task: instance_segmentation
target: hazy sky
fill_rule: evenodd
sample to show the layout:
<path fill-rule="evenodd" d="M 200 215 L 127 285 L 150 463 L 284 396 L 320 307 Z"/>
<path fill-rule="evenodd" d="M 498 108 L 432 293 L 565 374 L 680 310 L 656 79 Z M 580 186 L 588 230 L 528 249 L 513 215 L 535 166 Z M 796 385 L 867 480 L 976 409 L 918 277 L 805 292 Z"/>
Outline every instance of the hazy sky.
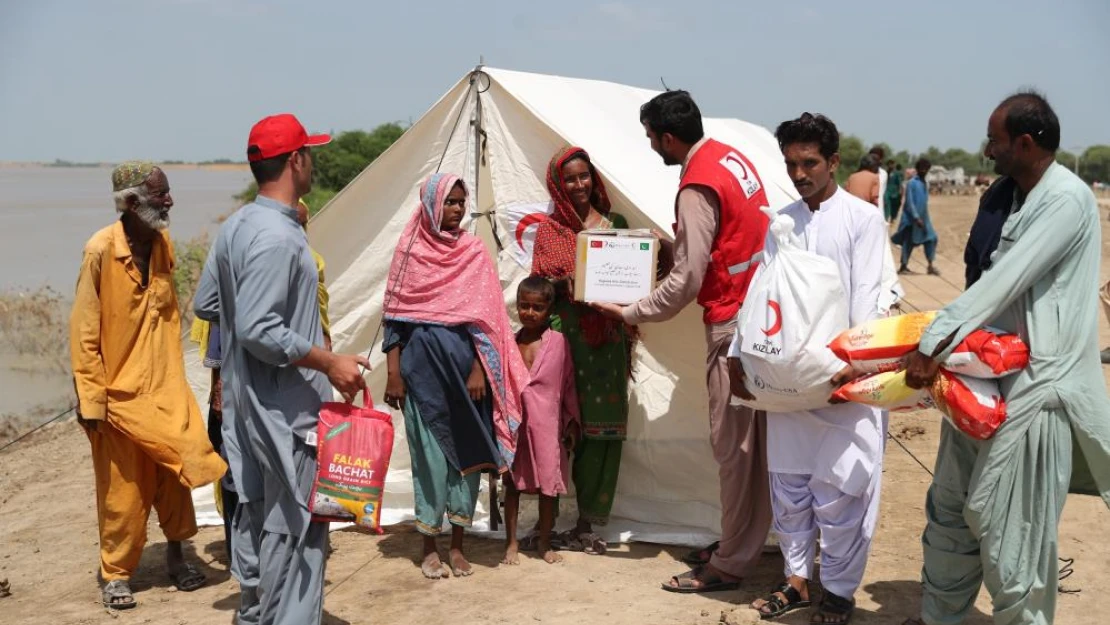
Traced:
<path fill-rule="evenodd" d="M 1008 93 L 1026 84 L 1046 91 L 1062 120 L 1064 148 L 1110 142 L 1110 3 L 1106 0 L 934 0 L 930 2 L 681 0 L 582 0 L 565 2 L 437 0 L 0 0 L 0 160 L 242 159 L 249 126 L 266 113 L 294 111 L 310 129 L 369 129 L 381 122 L 415 120 L 484 56 L 488 66 L 606 80 L 659 89 L 661 76 L 670 87 L 690 89 L 707 116 L 739 117 L 769 127 L 804 110 L 827 113 L 846 132 L 917 151 L 932 145 L 978 149 L 991 108 Z"/>

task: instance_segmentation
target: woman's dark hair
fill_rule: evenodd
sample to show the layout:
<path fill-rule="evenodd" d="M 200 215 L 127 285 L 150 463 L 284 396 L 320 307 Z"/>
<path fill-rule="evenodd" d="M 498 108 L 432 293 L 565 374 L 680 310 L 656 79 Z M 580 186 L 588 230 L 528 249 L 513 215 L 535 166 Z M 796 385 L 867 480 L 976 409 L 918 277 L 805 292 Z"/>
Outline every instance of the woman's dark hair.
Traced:
<path fill-rule="evenodd" d="M 662 92 L 643 105 L 640 110 L 640 122 L 646 125 L 658 138 L 667 132 L 684 143 L 691 145 L 701 140 L 704 136 L 702 117 L 698 107 L 688 92 L 680 90 Z"/>
<path fill-rule="evenodd" d="M 549 305 L 553 303 L 555 299 L 555 288 L 553 284 L 545 278 L 538 276 L 529 276 L 520 282 L 518 286 L 517 293 L 518 300 L 524 293 L 538 295 L 544 298 L 545 302 Z"/>
<path fill-rule="evenodd" d="M 839 151 L 839 133 L 834 123 L 826 117 L 820 114 L 815 115 L 806 112 L 796 119 L 783 122 L 776 128 L 775 135 L 781 148 L 797 143 L 818 144 L 821 155 L 827 160 Z"/>

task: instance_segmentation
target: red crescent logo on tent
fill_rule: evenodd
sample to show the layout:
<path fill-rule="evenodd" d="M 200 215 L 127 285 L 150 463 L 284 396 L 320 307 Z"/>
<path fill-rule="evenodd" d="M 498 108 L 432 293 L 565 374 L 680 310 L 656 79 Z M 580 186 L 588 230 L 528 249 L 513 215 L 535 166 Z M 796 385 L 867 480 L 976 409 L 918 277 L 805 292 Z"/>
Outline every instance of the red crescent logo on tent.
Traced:
<path fill-rule="evenodd" d="M 750 178 L 750 174 L 746 165 L 735 153 L 730 153 L 724 158 L 735 163 L 740 167 L 742 174 L 741 180 L 747 180 Z"/>
<path fill-rule="evenodd" d="M 782 327 L 781 309 L 779 303 L 773 300 L 768 300 L 768 306 L 775 314 L 775 321 L 770 329 L 763 329 L 764 334 L 769 337 L 777 334 L 781 331 Z"/>
<path fill-rule="evenodd" d="M 548 216 L 543 213 L 532 213 L 522 218 L 519 222 L 516 229 L 515 235 L 518 246 L 523 249 L 523 237 L 528 227 L 541 222 L 547 220 Z"/>

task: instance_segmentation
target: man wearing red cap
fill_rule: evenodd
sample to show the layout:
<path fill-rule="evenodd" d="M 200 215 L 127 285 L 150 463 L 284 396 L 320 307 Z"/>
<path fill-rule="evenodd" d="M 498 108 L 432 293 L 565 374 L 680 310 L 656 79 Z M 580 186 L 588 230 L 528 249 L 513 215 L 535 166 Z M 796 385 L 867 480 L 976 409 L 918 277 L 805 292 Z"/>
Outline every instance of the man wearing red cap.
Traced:
<path fill-rule="evenodd" d="M 317 469 L 315 435 L 320 405 L 332 397 L 332 385 L 348 398 L 365 386 L 359 367 L 370 368 L 365 357 L 332 353 L 326 349 L 317 297 L 317 269 L 294 206 L 311 189 L 312 147 L 330 142 L 328 135 L 309 135 L 293 115 L 283 114 L 264 118 L 251 129 L 246 155 L 260 191 L 255 201 L 242 207 L 223 224 L 208 258 L 195 300 L 196 315 L 221 326 L 223 406 L 223 434 L 231 475 L 240 495 L 232 530 L 232 572 L 242 585 L 238 624 L 319 625 L 322 614 L 324 574 L 328 525 L 312 521 L 307 502 Z"/>

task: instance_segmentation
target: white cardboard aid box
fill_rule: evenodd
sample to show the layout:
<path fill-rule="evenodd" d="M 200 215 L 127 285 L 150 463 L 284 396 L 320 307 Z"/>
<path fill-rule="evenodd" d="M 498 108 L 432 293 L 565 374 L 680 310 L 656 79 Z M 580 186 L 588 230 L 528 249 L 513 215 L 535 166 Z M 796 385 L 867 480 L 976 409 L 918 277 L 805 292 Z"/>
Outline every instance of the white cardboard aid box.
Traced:
<path fill-rule="evenodd" d="M 577 301 L 622 304 L 631 304 L 650 294 L 656 283 L 659 243 L 648 229 L 597 229 L 581 231 L 577 236 L 577 256 L 574 297 Z"/>

